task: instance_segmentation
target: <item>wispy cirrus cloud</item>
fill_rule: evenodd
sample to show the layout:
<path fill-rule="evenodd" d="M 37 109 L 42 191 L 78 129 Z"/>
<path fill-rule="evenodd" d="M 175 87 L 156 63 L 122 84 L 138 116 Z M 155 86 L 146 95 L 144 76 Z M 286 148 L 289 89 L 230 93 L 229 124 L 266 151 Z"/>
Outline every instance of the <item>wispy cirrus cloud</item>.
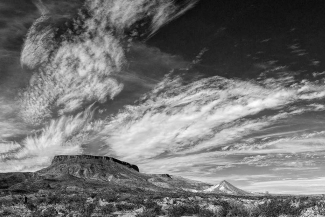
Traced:
<path fill-rule="evenodd" d="M 318 178 L 300 179 L 293 179 L 281 180 L 273 181 L 255 182 L 251 182 L 250 185 L 246 186 L 245 190 L 256 191 L 260 191 L 260 189 L 265 189 L 265 191 L 269 191 L 270 193 L 287 194 L 309 194 L 307 195 L 316 194 L 320 194 L 320 193 L 325 191 L 324 183 L 325 179 L 324 177 L 316 177 Z"/>
<path fill-rule="evenodd" d="M 288 154 L 293 153 L 297 154 L 311 151 L 315 152 L 324 151 L 324 131 L 318 131 L 311 133 L 301 133 L 295 136 L 290 135 L 296 131 L 294 131 L 287 134 L 276 134 L 270 135 L 266 134 L 264 139 L 258 138 L 257 142 L 253 137 L 247 142 L 241 143 L 237 143 L 228 148 L 227 150 L 233 153 L 240 153 L 263 154 Z"/>
<path fill-rule="evenodd" d="M 0 142 L 8 140 L 12 138 L 18 137 L 25 134 L 29 131 L 27 126 L 21 119 L 17 118 L 17 113 L 19 112 L 19 108 L 15 101 L 14 100 L 10 100 L 5 97 L 0 97 Z"/>
<path fill-rule="evenodd" d="M 200 152 L 219 148 L 228 144 L 234 144 L 243 137 L 283 119 L 309 111 L 314 111 L 314 107 L 295 108 L 293 105 L 302 101 L 309 101 L 315 99 L 320 99 L 324 97 L 325 90 L 322 85 L 308 84 L 298 84 L 292 87 L 281 87 L 274 89 L 257 83 L 223 78 L 216 76 L 184 84 L 181 78 L 172 79 L 168 77 L 162 82 L 136 106 L 129 106 L 110 121 L 102 132 L 109 148 L 116 154 L 127 159 L 152 158 L 164 154 L 180 154 Z M 266 112 L 262 117 L 258 114 L 262 112 Z"/>
<path fill-rule="evenodd" d="M 86 1 L 82 8 L 88 11 L 87 15 L 81 12 L 74 17 L 69 15 L 69 10 L 58 10 L 54 3 L 37 1 L 43 15 L 34 22 L 27 35 L 21 57 L 21 64 L 34 72 L 27 87 L 19 95 L 19 107 L 20 116 L 15 115 L 16 119 L 21 117 L 25 122 L 37 129 L 39 124 L 43 125 L 42 131 L 35 131 L 26 138 L 16 142 L 4 141 L 1 145 L 3 149 L 0 162 L 2 171 L 21 171 L 34 170 L 48 165 L 55 154 L 76 154 L 83 153 L 83 146 L 88 140 L 90 134 L 101 131 L 102 122 L 93 121 L 90 109 L 78 114 L 74 114 L 88 104 L 96 102 L 101 103 L 119 94 L 123 88 L 123 84 L 119 82 L 123 76 L 117 77 L 127 61 L 125 55 L 127 49 L 133 50 L 129 46 L 130 41 L 137 38 L 136 32 L 145 36 L 158 30 L 161 26 L 175 18 L 193 6 L 196 1 L 187 1 L 182 5 L 175 5 L 173 1 L 155 1 L 140 0 L 136 1 Z M 137 28 L 142 22 L 141 28 Z M 68 25 L 63 24 L 68 21 Z M 17 131 L 12 133 L 17 135 Z"/>
<path fill-rule="evenodd" d="M 75 19 L 66 21 L 73 27 L 64 26 L 65 19 L 54 18 L 51 14 L 46 13 L 33 24 L 29 31 L 21 57 L 22 64 L 32 69 L 39 68 L 40 73 L 34 74 L 31 80 L 31 84 L 23 94 L 21 99 L 22 109 L 21 115 L 27 122 L 38 125 L 44 120 L 53 116 L 52 112 L 59 109 L 58 114 L 71 113 L 88 103 L 97 102 L 105 102 L 107 98 L 112 98 L 121 92 L 123 86 L 114 76 L 120 72 L 125 62 L 125 49 L 123 44 L 127 44 L 127 39 L 131 40 L 140 34 L 154 33 L 162 26 L 193 6 L 196 1 L 188 1 L 182 6 L 175 5 L 173 1 L 152 1 L 144 0 L 130 1 L 126 0 L 120 1 L 96 1 L 86 1 L 83 7 L 87 12 L 87 14 L 80 12 Z M 146 22 L 147 28 L 139 29 L 136 25 Z M 63 30 L 64 34 L 58 33 Z M 127 33 L 132 31 L 132 35 Z"/>
<path fill-rule="evenodd" d="M 87 141 L 91 133 L 99 127 L 99 122 L 92 122 L 92 110 L 90 106 L 89 108 L 75 116 L 63 116 L 56 120 L 52 120 L 49 125 L 42 130 L 42 131 L 29 136 L 19 143 L 15 142 L 9 142 L 0 144 L 2 150 L 7 150 L 0 153 L 0 160 L 1 172 L 24 171 L 35 171 L 49 165 L 54 156 L 62 154 L 66 155 L 73 154 L 81 154 L 83 151 L 82 144 Z"/>

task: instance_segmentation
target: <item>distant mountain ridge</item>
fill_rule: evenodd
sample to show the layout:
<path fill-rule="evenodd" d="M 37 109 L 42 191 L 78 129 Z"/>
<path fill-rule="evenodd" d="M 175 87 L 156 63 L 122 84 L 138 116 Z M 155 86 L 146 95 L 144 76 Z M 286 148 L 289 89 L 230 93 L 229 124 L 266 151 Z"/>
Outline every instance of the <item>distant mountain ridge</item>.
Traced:
<path fill-rule="evenodd" d="M 188 179 L 182 177 L 166 174 L 150 174 L 140 173 L 138 166 L 110 157 L 103 156 L 81 155 L 59 155 L 54 157 L 50 166 L 35 172 L 15 173 L 0 173 L 0 190 L 21 191 L 37 191 L 41 189 L 52 189 L 91 188 L 94 186 L 100 186 L 104 188 L 115 189 L 126 188 L 159 191 L 183 191 L 209 193 L 236 195 L 244 196 L 253 194 L 240 189 L 223 180 L 220 184 L 213 186 L 210 184 Z"/>

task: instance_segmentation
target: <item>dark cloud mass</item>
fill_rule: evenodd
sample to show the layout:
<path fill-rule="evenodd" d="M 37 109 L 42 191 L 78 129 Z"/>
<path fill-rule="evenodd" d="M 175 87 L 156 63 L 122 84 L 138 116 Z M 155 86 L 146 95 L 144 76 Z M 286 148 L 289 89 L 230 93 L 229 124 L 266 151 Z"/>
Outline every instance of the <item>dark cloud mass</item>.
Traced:
<path fill-rule="evenodd" d="M 170 173 L 213 183 L 226 179 L 247 190 L 292 193 L 309 193 L 314 185 L 323 190 L 324 146 L 325 77 L 324 56 L 324 15 L 316 3 L 308 4 L 306 0 L 297 1 L 294 5 L 287 2 L 279 4 L 266 0 L 231 1 L 161 0 L 85 0 L 55 1 L 49 0 L 17 1 L 0 1 L 0 172 L 19 171 L 33 171 L 48 165 L 55 154 L 87 154 L 108 155 L 137 164 L 147 173 Z"/>

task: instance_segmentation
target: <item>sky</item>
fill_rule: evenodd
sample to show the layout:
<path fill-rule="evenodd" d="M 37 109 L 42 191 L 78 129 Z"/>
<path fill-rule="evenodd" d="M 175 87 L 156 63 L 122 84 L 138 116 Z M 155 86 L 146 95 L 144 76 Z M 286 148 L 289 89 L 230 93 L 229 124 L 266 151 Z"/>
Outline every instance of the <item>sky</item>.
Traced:
<path fill-rule="evenodd" d="M 225 180 L 247 191 L 292 194 L 324 194 L 325 140 L 324 118 L 325 78 L 324 50 L 325 18 L 320 6 L 306 0 L 279 2 L 268 0 L 227 1 L 205 0 L 156 0 L 121 0 L 117 1 L 85 0 L 56 1 L 44 0 L 2 0 L 0 4 L 0 172 L 36 171 L 49 165 L 55 155 L 88 154 L 110 156 L 138 165 L 141 171 L 147 173 L 171 174 L 215 184 Z"/>

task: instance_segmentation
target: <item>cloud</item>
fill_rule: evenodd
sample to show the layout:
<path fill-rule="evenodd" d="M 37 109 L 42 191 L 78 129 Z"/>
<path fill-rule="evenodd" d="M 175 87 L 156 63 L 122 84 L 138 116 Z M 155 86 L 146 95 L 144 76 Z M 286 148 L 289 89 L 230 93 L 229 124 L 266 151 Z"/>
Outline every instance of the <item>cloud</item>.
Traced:
<path fill-rule="evenodd" d="M 46 64 L 40 74 L 36 74 L 32 77 L 30 86 L 23 94 L 21 99 L 22 109 L 21 115 L 27 122 L 35 124 L 40 124 L 44 119 L 52 117 L 52 109 L 62 107 L 59 111 L 60 114 L 74 111 L 82 107 L 84 103 L 97 101 L 101 102 L 105 101 L 108 95 L 111 99 L 120 92 L 123 86 L 116 81 L 112 76 L 116 72 L 120 71 L 124 60 L 124 52 L 117 39 L 109 32 L 99 28 L 95 38 L 90 38 L 86 33 L 79 38 L 75 38 L 75 42 L 63 41 L 54 54 L 53 48 L 57 46 L 54 40 L 54 31 L 51 26 L 38 31 L 36 27 L 32 27 L 30 33 L 31 36 L 27 37 L 22 55 L 22 63 L 26 62 L 28 66 L 33 68 L 38 64 Z M 34 25 L 38 25 L 37 21 Z"/>
<path fill-rule="evenodd" d="M 189 155 L 162 156 L 157 159 L 138 159 L 137 164 L 142 172 L 147 173 L 169 173 L 169 174 L 182 176 L 187 178 L 191 178 L 195 180 L 199 180 L 208 182 L 212 183 L 216 182 L 216 175 L 218 172 L 216 168 L 221 165 L 224 165 L 232 162 L 231 160 L 219 153 L 214 152 L 212 153 L 204 153 Z M 137 162 L 134 160 L 130 162 Z"/>
<path fill-rule="evenodd" d="M 82 6 L 84 4 L 84 0 L 71 0 L 67 1 L 63 0 L 58 0 L 54 1 L 48 0 L 32 0 L 32 1 L 38 9 L 42 15 L 51 14 L 52 16 L 61 17 L 73 17 L 78 11 Z"/>
<path fill-rule="evenodd" d="M 36 68 L 39 65 L 46 63 L 49 59 L 50 54 L 52 53 L 55 47 L 55 43 L 54 39 L 55 35 L 55 30 L 53 29 L 54 25 L 51 23 L 51 19 L 48 15 L 44 15 L 37 19 L 33 24 L 28 31 L 24 44 L 20 59 L 22 65 L 32 69 Z"/>
<path fill-rule="evenodd" d="M 84 9 L 88 11 L 87 15 L 81 12 L 74 20 L 70 21 L 65 18 L 58 18 L 46 13 L 33 24 L 27 36 L 21 58 L 21 64 L 35 70 L 38 68 L 40 72 L 33 75 L 30 85 L 22 95 L 21 100 L 21 115 L 26 122 L 37 125 L 52 117 L 57 109 L 59 115 L 70 113 L 80 109 L 88 103 L 97 102 L 104 103 L 108 97 L 112 98 L 121 92 L 123 85 L 118 82 L 115 76 L 120 72 L 126 60 L 123 44 L 127 43 L 127 32 L 133 30 L 132 37 L 135 37 L 135 32 L 141 33 L 136 24 L 145 20 L 149 20 L 149 27 L 143 31 L 149 33 L 157 31 L 161 26 L 175 18 L 193 5 L 195 1 L 188 1 L 181 7 L 174 5 L 174 1 L 155 1 L 141 0 L 131 1 L 127 0 L 117 1 L 106 1 L 94 0 L 85 2 Z"/>
<path fill-rule="evenodd" d="M 313 166 L 316 166 L 316 162 L 315 159 L 301 157 L 304 155 L 280 154 L 269 154 L 267 155 L 252 155 L 248 157 L 245 157 L 241 162 L 235 163 L 238 165 L 242 164 L 247 165 L 259 167 L 272 167 L 276 168 L 272 170 L 276 171 L 278 169 L 284 168 L 284 169 L 288 168 L 295 169 L 303 169 L 307 170 L 309 168 Z"/>
<path fill-rule="evenodd" d="M 90 134 L 99 126 L 99 122 L 92 122 L 92 112 L 91 107 L 80 113 L 75 116 L 63 116 L 56 120 L 52 120 L 48 126 L 43 129 L 40 133 L 26 137 L 21 143 L 7 143 L 0 144 L 3 151 L 0 154 L 0 167 L 1 172 L 26 171 L 34 171 L 49 165 L 54 156 L 57 155 L 81 154 L 83 152 L 82 145 L 88 139 Z"/>
<path fill-rule="evenodd" d="M 231 146 L 228 151 L 232 153 L 239 153 L 262 154 L 269 154 L 294 153 L 298 154 L 307 152 L 312 152 L 316 153 L 317 152 L 324 151 L 324 131 L 318 131 L 311 133 L 302 133 L 298 135 L 294 136 L 289 135 L 293 132 L 288 133 L 288 135 L 284 134 L 273 134 L 274 138 L 270 137 L 270 135 L 266 134 L 266 139 L 259 140 L 255 143 L 253 138 L 249 143 L 238 143 Z"/>
<path fill-rule="evenodd" d="M 27 87 L 19 93 L 19 106 L 15 100 L 12 105 L 7 108 L 8 112 L 16 106 L 13 123 L 21 118 L 29 124 L 44 126 L 42 131 L 37 131 L 37 126 L 35 131 L 22 141 L 12 142 L 5 140 L 1 144 L 2 150 L 0 163 L 2 171 L 26 171 L 35 170 L 48 165 L 54 155 L 61 154 L 76 154 L 83 153 L 84 147 L 91 135 L 99 132 L 102 125 L 101 121 L 92 121 L 92 113 L 90 108 L 83 112 L 75 114 L 84 107 L 94 102 L 104 103 L 108 97 L 112 99 L 122 91 L 124 85 L 117 80 L 123 80 L 123 75 L 119 77 L 126 61 L 125 53 L 127 49 L 141 48 L 134 43 L 128 45 L 132 38 L 129 34 L 131 30 L 146 35 L 156 31 L 164 24 L 171 21 L 191 7 L 195 1 L 187 1 L 182 5 L 174 5 L 174 1 L 151 1 L 145 0 L 139 1 L 87 1 L 82 7 L 87 10 L 88 15 L 81 12 L 74 14 L 70 9 L 76 7 L 59 8 L 63 5 L 45 0 L 36 2 L 43 15 L 35 21 L 28 32 L 21 55 L 21 64 L 34 72 Z M 3 134 L 6 138 L 11 136 L 4 133 L 12 131 L 12 135 L 17 136 L 17 126 L 10 127 L 11 122 L 2 121 L 3 126 L 7 128 Z M 159 60 L 169 61 L 168 57 L 159 52 Z M 140 30 L 137 23 L 151 24 Z M 79 3 L 74 1 L 70 6 Z M 152 49 L 148 49 L 153 53 L 157 52 Z M 27 135 L 30 129 L 23 132 Z M 20 116 L 17 117 L 18 110 Z"/>
<path fill-rule="evenodd" d="M 42 0 L 32 0 L 32 1 L 38 9 L 42 15 L 48 14 L 49 12 L 48 8 L 43 4 Z"/>
<path fill-rule="evenodd" d="M 45 69 L 44 73 L 34 75 L 31 81 L 31 86 L 24 93 L 22 99 L 22 116 L 29 122 L 36 124 L 40 123 L 45 117 L 51 117 L 51 104 L 61 108 L 59 112 L 61 114 L 74 111 L 82 107 L 85 102 L 95 102 L 93 101 L 105 102 L 107 96 L 112 98 L 120 92 L 123 86 L 110 76 L 115 71 L 120 70 L 123 59 L 123 51 L 113 37 L 108 37 L 90 40 L 89 38 L 81 44 L 66 44 L 59 49 L 53 59 L 52 64 Z"/>
<path fill-rule="evenodd" d="M 128 30 L 132 30 L 132 34 L 140 36 L 147 34 L 152 34 L 164 25 L 173 20 L 187 11 L 195 5 L 199 1 L 195 0 L 187 0 L 181 5 L 176 5 L 174 1 L 164 0 L 153 1 L 145 0 L 137 0 L 129 1 L 131 0 L 110 1 L 92 0 L 90 1 L 86 1 L 87 6 L 96 20 L 89 20 L 89 26 L 97 26 L 96 22 L 99 22 L 101 26 L 112 26 L 121 32 Z M 143 25 L 147 25 L 150 27 L 144 32 L 139 31 L 139 28 L 132 28 L 136 24 Z"/>
<path fill-rule="evenodd" d="M 116 155 L 129 160 L 135 160 L 152 158 L 161 155 L 186 154 L 217 150 L 228 144 L 235 144 L 244 137 L 284 119 L 310 111 L 316 111 L 316 107 L 293 107 L 298 102 L 309 102 L 313 99 L 321 99 L 325 90 L 323 85 L 305 84 L 300 84 L 293 87 L 279 87 L 275 89 L 255 82 L 228 79 L 217 76 L 186 83 L 181 77 L 172 78 L 168 77 L 163 81 L 152 91 L 143 98 L 138 105 L 127 107 L 108 122 L 102 133 L 109 148 Z M 263 111 L 265 115 L 258 115 Z"/>
<path fill-rule="evenodd" d="M 23 121 L 18 118 L 16 114 L 18 113 L 19 109 L 17 105 L 14 100 L 9 100 L 5 97 L 0 97 L 0 143 L 9 139 L 15 137 L 20 136 L 27 133 L 28 132 L 28 128 L 23 122 Z M 2 152 L 4 152 L 3 149 Z"/>
<path fill-rule="evenodd" d="M 20 46 L 20 39 L 27 33 L 28 27 L 39 15 L 32 4 L 28 1 L 20 2 L 17 5 L 17 1 L 8 1 L 0 3 L 0 48 L 8 52 L 13 52 L 11 51 L 19 52 Z M 13 13 L 14 10 L 19 11 L 19 13 Z"/>
<path fill-rule="evenodd" d="M 253 182 L 252 182 L 244 189 L 246 190 L 255 191 L 259 191 L 262 189 L 271 193 L 290 194 L 309 194 L 307 195 L 316 194 L 320 194 L 325 191 L 324 183 L 325 179 L 324 177 L 320 177 L 316 178 L 312 178 L 303 180 L 299 179 L 280 180 L 276 181 Z"/>
<path fill-rule="evenodd" d="M 280 167 L 278 168 L 274 168 L 271 170 L 276 171 L 306 171 L 315 170 L 319 170 L 322 168 L 318 167 Z"/>

